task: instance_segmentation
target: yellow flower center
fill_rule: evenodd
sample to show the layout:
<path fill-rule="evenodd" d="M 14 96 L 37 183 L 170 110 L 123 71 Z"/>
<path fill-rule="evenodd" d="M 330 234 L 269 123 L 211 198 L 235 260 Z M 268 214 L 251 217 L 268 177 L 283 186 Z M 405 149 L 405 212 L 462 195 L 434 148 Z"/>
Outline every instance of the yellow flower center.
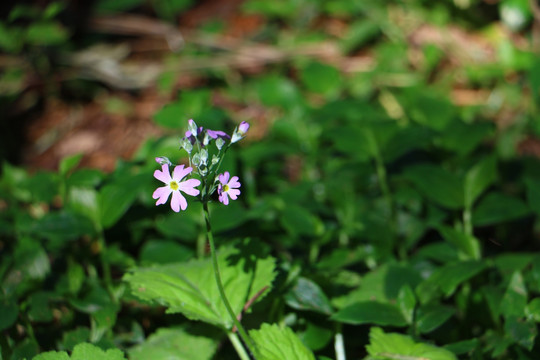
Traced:
<path fill-rule="evenodd" d="M 229 191 L 229 187 L 226 183 L 224 186 L 223 184 L 223 190 L 224 192 L 228 192 Z"/>
<path fill-rule="evenodd" d="M 177 181 L 171 181 L 169 185 L 171 189 L 175 191 L 179 189 L 179 186 Z"/>

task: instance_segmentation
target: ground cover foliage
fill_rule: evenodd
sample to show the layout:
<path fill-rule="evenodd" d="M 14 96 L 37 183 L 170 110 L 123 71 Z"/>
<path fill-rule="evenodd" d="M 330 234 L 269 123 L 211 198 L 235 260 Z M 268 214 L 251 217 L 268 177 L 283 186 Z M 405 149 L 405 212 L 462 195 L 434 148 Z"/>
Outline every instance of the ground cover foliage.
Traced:
<path fill-rule="evenodd" d="M 252 125 L 245 139 L 230 150 L 223 165 L 242 182 L 241 195 L 225 207 L 216 200 L 209 204 L 225 292 L 260 353 L 258 359 L 539 359 L 540 283 L 539 226 L 540 206 L 540 164 L 538 157 L 540 74 L 534 8 L 526 1 L 454 1 L 433 2 L 273 1 L 244 1 L 241 12 L 260 15 L 267 23 L 254 39 L 294 54 L 256 74 L 218 67 L 203 70 L 206 84 L 179 91 L 152 119 L 165 133 L 147 140 L 130 160 L 119 160 L 113 173 L 79 166 L 83 154 L 63 158 L 56 171 L 33 171 L 4 161 L 0 181 L 0 359 L 73 359 L 236 359 L 239 343 L 214 281 L 200 202 L 190 201 L 186 210 L 176 214 L 167 206 L 156 207 L 151 195 L 159 184 L 153 177 L 156 156 L 165 156 L 178 163 L 187 159 L 178 149 L 191 117 L 201 126 L 231 132 L 243 120 Z M 64 6 L 54 2 L 42 13 L 22 8 L 0 24 L 0 47 L 8 54 L 31 53 L 37 74 L 55 63 L 49 54 L 71 48 L 68 29 L 57 19 Z M 20 86 L 25 69 L 15 67 L 2 75 L 2 107 L 24 95 Z M 327 41 L 337 45 L 342 55 L 326 61 L 293 52 L 295 48 Z M 172 22 L 171 14 L 194 6 L 188 1 L 154 1 L 153 15 Z M 98 2 L 98 12 L 141 10 L 141 1 Z M 199 56 L 202 62 L 215 56 L 214 50 L 186 44 L 181 56 Z M 163 71 L 157 81 L 162 91 L 171 90 L 175 72 Z M 254 107 L 258 112 L 237 111 L 216 101 L 216 94 L 243 108 Z M 75 81 L 64 85 L 91 92 L 99 84 Z M 218 20 L 202 29 L 211 36 L 221 32 Z M 422 41 L 428 35 L 438 41 Z"/>

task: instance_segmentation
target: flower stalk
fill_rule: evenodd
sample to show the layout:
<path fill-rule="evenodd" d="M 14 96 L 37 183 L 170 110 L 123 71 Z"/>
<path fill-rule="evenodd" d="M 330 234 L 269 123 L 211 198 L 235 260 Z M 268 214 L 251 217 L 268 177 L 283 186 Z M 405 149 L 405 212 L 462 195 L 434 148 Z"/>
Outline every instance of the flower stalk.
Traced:
<path fill-rule="evenodd" d="M 248 350 L 250 358 L 256 360 L 255 346 L 253 342 L 238 319 L 231 306 L 226 295 L 222 282 L 220 274 L 219 265 L 217 259 L 216 251 L 211 227 L 210 216 L 207 202 L 203 202 L 203 207 L 208 239 L 215 279 L 221 298 L 241 338 L 243 343 Z"/>

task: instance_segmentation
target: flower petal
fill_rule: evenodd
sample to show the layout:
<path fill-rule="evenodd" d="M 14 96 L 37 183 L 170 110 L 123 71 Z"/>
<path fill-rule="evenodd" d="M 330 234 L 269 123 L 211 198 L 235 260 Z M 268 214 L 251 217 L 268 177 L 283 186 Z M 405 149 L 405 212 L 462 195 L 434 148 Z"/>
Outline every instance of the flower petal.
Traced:
<path fill-rule="evenodd" d="M 166 184 L 170 183 L 171 179 L 171 178 L 169 170 L 169 165 L 167 164 L 163 164 L 162 166 L 162 170 L 156 170 L 154 173 L 154 177 L 159 180 Z"/>
<path fill-rule="evenodd" d="M 227 193 L 228 192 L 222 192 L 220 196 L 219 197 L 219 201 L 223 203 L 224 205 L 228 205 L 229 201 L 229 199 Z"/>
<path fill-rule="evenodd" d="M 190 167 L 184 169 L 184 165 L 179 165 L 175 167 L 173 171 L 173 180 L 175 180 L 179 182 L 187 175 L 192 172 L 192 168 Z"/>
<path fill-rule="evenodd" d="M 236 189 L 230 189 L 228 192 L 228 194 L 232 200 L 236 200 L 238 196 L 241 193 L 240 190 Z"/>
<path fill-rule="evenodd" d="M 233 176 L 229 182 L 228 184 L 229 188 L 237 188 L 241 187 L 241 183 L 237 180 L 239 180 L 239 177 L 237 176 Z"/>
<path fill-rule="evenodd" d="M 165 187 L 160 187 L 155 190 L 152 196 L 154 199 L 158 199 L 158 200 L 155 205 L 158 205 L 166 203 L 172 190 L 167 186 L 163 186 Z"/>
<path fill-rule="evenodd" d="M 219 175 L 218 179 L 221 184 L 226 185 L 228 183 L 230 175 L 228 171 L 227 171 L 224 173 Z"/>
<path fill-rule="evenodd" d="M 194 188 L 202 183 L 197 179 L 189 179 L 187 180 L 179 183 L 179 189 L 185 193 L 189 195 L 194 196 L 199 195 L 200 191 Z"/>
<path fill-rule="evenodd" d="M 181 208 L 181 210 L 185 210 L 187 207 L 187 202 L 186 200 L 179 191 L 173 191 L 173 193 L 171 201 L 171 207 L 175 212 L 179 212 Z"/>

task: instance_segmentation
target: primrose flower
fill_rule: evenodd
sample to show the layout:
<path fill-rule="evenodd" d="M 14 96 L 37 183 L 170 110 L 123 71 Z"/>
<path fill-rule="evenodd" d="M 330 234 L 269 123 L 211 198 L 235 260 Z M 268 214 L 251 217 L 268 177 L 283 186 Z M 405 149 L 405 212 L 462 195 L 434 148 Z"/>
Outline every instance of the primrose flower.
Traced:
<path fill-rule="evenodd" d="M 232 143 L 234 143 L 244 138 L 250 126 L 246 121 L 242 121 L 238 127 L 235 130 L 232 137 L 231 142 Z"/>
<path fill-rule="evenodd" d="M 238 190 L 242 184 L 238 180 L 238 176 L 233 176 L 231 179 L 228 171 L 218 176 L 219 184 L 217 189 L 219 197 L 219 201 L 225 205 L 229 205 L 229 196 L 233 200 L 237 199 L 238 195 L 240 195 L 240 190 Z"/>
<path fill-rule="evenodd" d="M 189 195 L 194 196 L 199 195 L 199 190 L 194 188 L 200 185 L 200 180 L 196 179 L 189 179 L 184 181 L 180 181 L 191 172 L 193 168 L 189 167 L 184 169 L 184 165 L 175 166 L 172 177 L 171 177 L 168 164 L 162 164 L 162 170 L 157 170 L 153 173 L 155 178 L 165 183 L 165 186 L 157 188 L 152 195 L 153 199 L 157 199 L 156 205 L 165 204 L 172 192 L 171 207 L 173 211 L 178 212 L 187 208 L 187 202 L 181 191 Z"/>

